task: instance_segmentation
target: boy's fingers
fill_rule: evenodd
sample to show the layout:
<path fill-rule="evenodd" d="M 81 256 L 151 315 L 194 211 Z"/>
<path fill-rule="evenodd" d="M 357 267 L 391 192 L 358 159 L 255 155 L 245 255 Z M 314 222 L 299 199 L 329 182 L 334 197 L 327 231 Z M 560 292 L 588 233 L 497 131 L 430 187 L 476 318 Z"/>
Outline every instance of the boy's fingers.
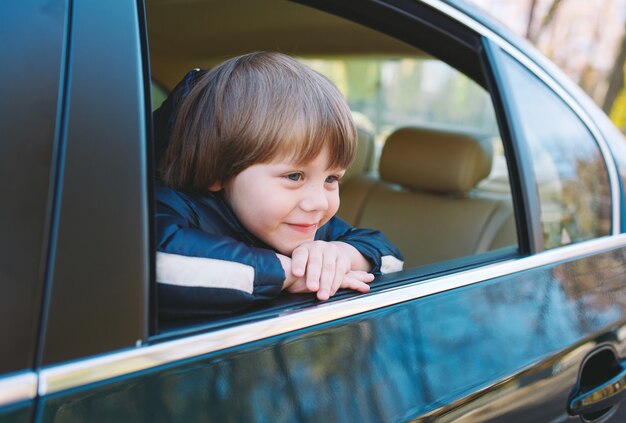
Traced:
<path fill-rule="evenodd" d="M 351 271 L 346 275 L 348 276 L 363 282 L 368 283 L 372 282 L 375 278 L 375 276 L 371 273 L 369 273 L 365 271 Z"/>
<path fill-rule="evenodd" d="M 293 251 L 291 259 L 292 261 L 291 265 L 292 265 L 291 271 L 293 275 L 299 278 L 304 276 L 308 258 L 309 256 L 309 250 L 306 248 L 297 248 Z"/>
<path fill-rule="evenodd" d="M 303 278 L 298 278 L 292 285 L 287 288 L 287 291 L 291 293 L 305 293 L 309 292 L 307 289 L 306 285 Z"/>
<path fill-rule="evenodd" d="M 360 292 L 365 293 L 370 291 L 370 287 L 366 282 L 362 281 L 357 278 L 346 275 L 347 276 L 343 279 L 341 287 L 354 290 Z"/>
<path fill-rule="evenodd" d="M 341 286 L 341 284 L 345 275 L 345 272 L 336 271 L 334 279 L 330 290 L 330 296 L 334 296 Z"/>
<path fill-rule="evenodd" d="M 333 286 L 335 281 L 336 275 L 336 265 L 337 259 L 336 255 L 330 254 L 324 254 L 323 257 L 321 273 L 319 278 L 320 288 L 319 287 L 320 292 L 326 299 L 334 294 L 333 290 Z"/>
<path fill-rule="evenodd" d="M 323 261 L 322 252 L 318 249 L 314 248 L 308 252 L 308 258 L 306 266 L 306 284 L 308 289 L 312 292 L 317 292 L 320 288 L 320 279 L 322 268 Z M 318 299 L 319 297 L 319 291 L 318 293 Z"/>
<path fill-rule="evenodd" d="M 321 289 L 317 292 L 317 296 L 318 300 L 324 301 L 329 299 L 330 298 L 329 291 L 326 289 Z"/>
<path fill-rule="evenodd" d="M 330 295 L 333 296 L 338 291 L 341 286 L 342 282 L 349 271 L 350 267 L 350 261 L 345 256 L 339 255 L 337 259 L 334 278 L 332 286 Z"/>

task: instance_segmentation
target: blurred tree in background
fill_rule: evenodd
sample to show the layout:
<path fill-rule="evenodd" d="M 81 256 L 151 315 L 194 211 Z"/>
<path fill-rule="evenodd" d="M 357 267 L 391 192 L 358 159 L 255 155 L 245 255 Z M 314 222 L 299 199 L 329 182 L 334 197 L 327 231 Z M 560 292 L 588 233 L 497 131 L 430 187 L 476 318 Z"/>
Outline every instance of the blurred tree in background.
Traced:
<path fill-rule="evenodd" d="M 470 0 L 519 34 L 524 36 L 585 90 L 622 130 L 626 130 L 626 93 L 624 79 L 624 67 L 626 60 L 626 0 Z"/>

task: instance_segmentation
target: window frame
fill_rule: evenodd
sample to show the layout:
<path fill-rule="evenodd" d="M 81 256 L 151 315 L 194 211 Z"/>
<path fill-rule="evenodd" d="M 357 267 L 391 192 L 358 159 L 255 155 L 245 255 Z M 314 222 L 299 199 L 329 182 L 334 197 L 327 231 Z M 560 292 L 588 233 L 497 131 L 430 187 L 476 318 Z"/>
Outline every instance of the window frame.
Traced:
<path fill-rule="evenodd" d="M 540 223 L 539 196 L 536 188 L 536 182 L 532 167 L 532 158 L 529 148 L 525 142 L 519 142 L 523 139 L 518 117 L 519 113 L 511 97 L 510 86 L 507 81 L 507 76 L 500 62 L 499 49 L 492 40 L 483 36 L 485 72 L 489 75 L 490 91 L 492 95 L 498 118 L 509 171 L 513 202 L 516 213 L 516 222 L 518 234 L 518 242 L 521 256 L 530 255 L 543 250 L 543 237 Z"/>
<path fill-rule="evenodd" d="M 326 12 L 396 37 L 405 42 L 425 51 L 441 61 L 441 56 L 416 45 L 423 35 L 416 26 L 436 37 L 435 53 L 442 53 L 454 63 L 443 60 L 455 69 L 477 82 L 490 93 L 508 163 L 520 153 L 512 147 L 511 137 L 499 104 L 495 100 L 499 98 L 493 90 L 499 86 L 492 81 L 493 76 L 488 71 L 491 62 L 485 53 L 484 36 L 429 5 L 406 0 L 362 4 L 358 2 L 346 2 L 330 0 L 296 0 L 295 2 Z M 530 253 L 529 242 L 517 209 L 526 202 L 519 187 L 512 186 L 511 194 L 513 199 L 517 229 L 518 245 L 413 268 L 380 277 L 372 285 L 371 294 L 399 288 L 416 283 L 426 283 L 430 280 L 448 276 L 456 273 L 475 270 L 485 266 L 521 257 Z M 236 315 L 193 320 L 189 319 L 169 324 L 158 323 L 158 312 L 156 306 L 150 308 L 150 322 L 157 322 L 151 327 L 150 340 L 160 342 L 182 336 L 187 336 L 244 324 L 251 321 L 278 317 L 286 313 L 300 312 L 317 306 L 317 301 L 309 295 L 282 294 L 278 299 L 254 307 Z M 324 303 L 332 303 L 359 298 L 357 294 L 347 292 L 337 295 Z M 518 165 L 508 165 L 510 182 L 517 180 Z M 151 292 L 156 292 L 156 281 L 152 274 L 150 285 Z M 154 227 L 154 204 L 151 204 L 151 227 Z M 151 263 L 155 261 L 155 247 L 151 245 Z"/>
<path fill-rule="evenodd" d="M 11 264 L 0 279 L 0 287 L 4 293 L 3 298 L 10 305 L 2 308 L 3 325 L 0 325 L 0 336 L 6 340 L 0 350 L 0 379 L 13 374 L 32 371 L 38 361 L 39 351 L 38 345 L 42 323 L 42 303 L 46 293 L 47 273 L 51 239 L 54 235 L 52 229 L 53 201 L 58 168 L 58 143 L 61 136 L 58 123 L 62 118 L 63 105 L 61 100 L 64 87 L 65 57 L 68 5 L 61 1 L 49 2 L 47 11 L 43 10 L 42 1 L 1 3 L 0 8 L 0 21 L 13 22 L 3 27 L 5 35 L 0 43 L 0 52 L 5 62 L 13 65 L 0 68 L 2 95 L 8 100 L 0 106 L 3 118 L 0 127 L 4 148 L 10 152 L 2 158 L 22 170 L 3 172 L 4 179 L 3 200 L 11 205 L 3 208 L 5 223 L 9 228 L 3 235 L 2 251 Z M 20 155 L 27 159 L 21 163 Z M 29 240 L 28 245 L 24 245 L 23 240 Z M 28 25 L 22 24 L 28 19 Z"/>
<path fill-rule="evenodd" d="M 68 65 L 63 119 L 57 124 L 61 133 L 58 158 L 59 174 L 55 193 L 54 228 L 50 247 L 48 269 L 48 291 L 44 299 L 39 344 L 40 355 L 37 365 L 44 368 L 66 361 L 133 347 L 147 339 L 149 253 L 147 177 L 145 99 L 143 85 L 137 2 L 125 1 L 111 5 L 71 2 L 66 50 Z M 116 27 L 116 37 L 111 38 L 107 28 Z M 123 186 L 115 183 L 115 179 L 124 181 Z"/>

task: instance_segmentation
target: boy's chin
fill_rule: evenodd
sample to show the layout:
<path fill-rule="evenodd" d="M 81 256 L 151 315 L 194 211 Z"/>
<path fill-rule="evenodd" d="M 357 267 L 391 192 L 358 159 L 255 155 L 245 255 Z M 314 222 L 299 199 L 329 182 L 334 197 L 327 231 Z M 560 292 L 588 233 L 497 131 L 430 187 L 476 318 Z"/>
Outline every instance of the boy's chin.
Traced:
<path fill-rule="evenodd" d="M 303 241 L 302 240 L 290 243 L 281 243 L 281 245 L 276 246 L 272 246 L 277 252 L 286 256 L 291 257 L 295 249 L 306 242 L 310 242 L 314 240 L 312 238 L 311 240 L 307 240 Z"/>
<path fill-rule="evenodd" d="M 274 247 L 274 248 L 277 252 L 286 256 L 291 257 L 291 256 L 293 252 L 297 247 L 299 245 L 294 245 L 296 246 L 286 246 Z"/>

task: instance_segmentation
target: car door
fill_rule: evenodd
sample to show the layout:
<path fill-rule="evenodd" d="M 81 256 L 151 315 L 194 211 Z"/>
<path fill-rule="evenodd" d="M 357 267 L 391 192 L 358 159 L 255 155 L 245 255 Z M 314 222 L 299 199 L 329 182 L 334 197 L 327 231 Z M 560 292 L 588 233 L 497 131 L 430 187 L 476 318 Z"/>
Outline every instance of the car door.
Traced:
<path fill-rule="evenodd" d="M 68 371 L 80 371 L 82 360 L 136 348 L 146 341 L 149 328 L 148 317 L 150 260 L 149 256 L 150 228 L 148 192 L 148 179 L 146 101 L 142 72 L 144 60 L 140 45 L 141 9 L 135 1 L 98 2 L 77 1 L 66 4 L 60 19 L 66 24 L 59 86 L 53 104 L 60 106 L 55 120 L 57 136 L 54 148 L 53 178 L 50 184 L 50 236 L 45 273 L 45 294 L 41 302 L 42 325 L 39 329 L 38 356 L 35 362 L 37 403 L 34 421 L 56 419 L 55 400 L 66 397 L 69 381 L 74 393 L 91 396 L 93 386 L 86 386 L 81 379 L 67 380 Z M 91 411 L 79 419 L 90 421 Z"/>
<path fill-rule="evenodd" d="M 57 101 L 65 27 L 65 3 L 61 1 L 46 2 L 34 0 L 0 5 L 0 23 L 2 35 L 0 39 L 0 56 L 3 64 L 0 73 L 2 99 L 0 103 L 0 155 L 2 159 L 0 174 L 2 178 L 0 218 L 2 222 L 0 242 L 0 315 L 0 421 L 31 421 L 34 413 L 37 382 L 35 368 L 38 357 L 37 345 L 40 323 L 40 311 L 48 250 L 50 207 L 49 187 L 54 171 L 54 145 L 58 135 L 55 128 L 58 108 Z"/>
<path fill-rule="evenodd" d="M 154 283 L 150 231 L 149 98 L 146 88 L 150 80 L 142 5 L 122 0 L 109 7 L 75 1 L 71 15 L 72 58 L 68 75 L 63 167 L 64 177 L 56 188 L 58 212 L 49 289 L 45 310 L 38 381 L 37 421 L 405 421 L 409 420 L 526 421 L 567 421 L 570 396 L 603 385 L 622 372 L 619 362 L 624 356 L 624 306 L 623 268 L 626 239 L 621 233 L 619 180 L 602 134 L 569 96 L 564 105 L 590 134 L 591 148 L 608 181 L 598 193 L 597 225 L 576 235 L 577 216 L 546 221 L 529 132 L 524 130 L 525 112 L 510 86 L 512 75 L 504 61 L 516 49 L 469 16 L 440 2 L 309 2 L 314 6 L 416 45 L 453 67 L 484 81 L 494 102 L 516 212 L 517 246 L 418 267 L 380 277 L 368 295 L 343 295 L 324 304 L 296 297 L 237 317 L 170 324 L 151 323 L 156 311 L 150 296 L 150 283 Z M 618 422 L 620 409 L 602 402 L 600 410 L 584 411 L 587 421 L 610 414 Z M 563 88 L 542 74 L 559 99 Z M 557 234 L 557 243 L 545 244 L 546 234 Z M 575 164 L 566 175 L 584 168 Z"/>

